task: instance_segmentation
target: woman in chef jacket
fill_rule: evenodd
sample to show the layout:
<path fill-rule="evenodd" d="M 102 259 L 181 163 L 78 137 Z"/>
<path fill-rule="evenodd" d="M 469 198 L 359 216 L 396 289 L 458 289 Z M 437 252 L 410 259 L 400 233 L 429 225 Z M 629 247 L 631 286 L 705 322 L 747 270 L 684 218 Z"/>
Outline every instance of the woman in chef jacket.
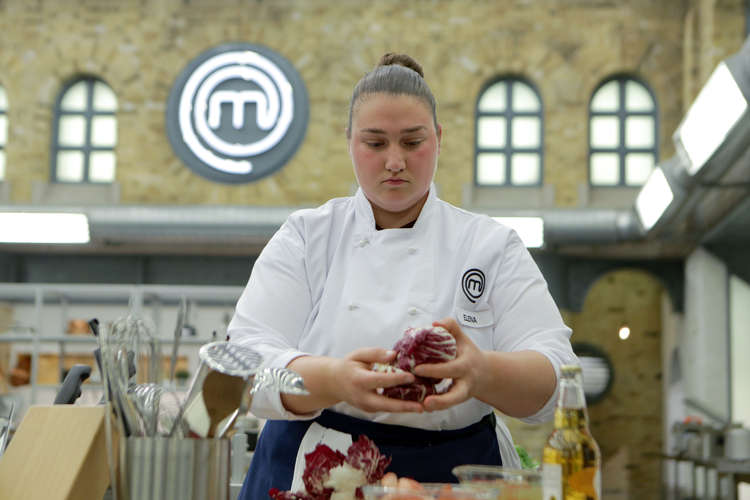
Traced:
<path fill-rule="evenodd" d="M 250 412 L 268 420 L 261 434 L 240 499 L 267 499 L 269 488 L 298 491 L 305 455 L 320 441 L 343 451 L 360 434 L 366 434 L 392 462 L 387 470 L 425 482 L 456 481 L 449 471 L 458 464 L 520 465 L 509 432 L 492 408 L 529 422 L 548 420 L 553 413 L 559 365 L 576 361 L 569 342 L 570 331 L 564 324 L 541 274 L 516 232 L 486 216 L 459 209 L 437 198 L 433 182 L 443 133 L 436 117 L 436 104 L 418 63 L 406 55 L 386 54 L 374 69 L 359 80 L 352 94 L 346 138 L 359 188 L 354 196 L 332 199 L 320 207 L 293 212 L 257 258 L 228 330 L 232 341 L 248 345 L 263 354 L 266 366 L 285 367 L 301 374 L 311 395 L 299 397 L 266 390 L 255 394 Z M 390 349 L 407 328 L 435 324 L 443 325 L 457 340 L 457 359 L 415 368 L 416 375 L 454 380 L 448 392 L 426 397 L 422 403 L 385 397 L 379 389 L 414 382 L 414 374 L 373 372 L 373 363 L 390 363 L 395 357 Z"/>

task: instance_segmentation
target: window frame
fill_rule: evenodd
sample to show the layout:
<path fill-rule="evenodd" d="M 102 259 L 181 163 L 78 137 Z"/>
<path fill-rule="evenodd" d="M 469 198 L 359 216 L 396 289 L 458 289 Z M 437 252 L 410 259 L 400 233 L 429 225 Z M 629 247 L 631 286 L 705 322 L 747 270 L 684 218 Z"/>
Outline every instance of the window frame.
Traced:
<path fill-rule="evenodd" d="M 485 82 L 477 96 L 475 103 L 474 130 L 474 151 L 473 182 L 475 187 L 486 188 L 539 188 L 544 185 L 545 113 L 544 102 L 537 86 L 530 79 L 512 73 L 495 77 Z M 513 184 L 511 174 L 511 160 L 514 153 L 529 153 L 538 154 L 540 171 L 538 182 L 530 184 Z M 539 146 L 535 148 L 514 148 L 512 144 L 512 122 L 515 117 L 535 117 L 539 119 Z M 502 117 L 506 119 L 505 142 L 505 148 L 479 148 L 479 122 L 482 117 Z M 492 184 L 480 183 L 478 177 L 478 160 L 481 153 L 499 153 L 505 155 L 505 181 L 501 184 Z M 516 82 L 524 84 L 531 88 L 538 99 L 540 107 L 539 111 L 514 111 L 512 106 L 513 88 Z M 494 85 L 502 82 L 506 83 L 506 109 L 501 112 L 494 112 L 480 111 L 479 104 L 485 93 Z"/>
<path fill-rule="evenodd" d="M 660 127 L 659 104 L 653 89 L 643 79 L 631 74 L 619 73 L 605 78 L 597 85 L 588 100 L 587 143 L 588 148 L 587 163 L 587 183 L 590 188 L 603 188 L 607 189 L 618 188 L 634 188 L 638 189 L 644 184 L 626 184 L 626 155 L 630 153 L 654 153 L 654 168 L 658 165 L 660 156 Z M 626 119 L 633 116 L 652 117 L 654 121 L 654 143 L 652 148 L 630 148 L 626 146 Z M 619 174 L 618 184 L 593 184 L 592 179 L 592 155 L 599 153 L 616 153 L 618 158 Z M 618 145 L 614 148 L 593 148 L 592 143 L 592 122 L 595 117 L 614 117 L 618 119 Z M 653 104 L 653 111 L 629 111 L 625 110 L 626 86 L 630 80 L 638 84 L 651 96 Z M 616 111 L 592 111 L 592 102 L 601 88 L 614 81 L 618 84 L 618 106 Z"/>
<path fill-rule="evenodd" d="M 80 184 L 107 185 L 115 182 L 115 178 L 107 182 L 90 180 L 90 161 L 92 152 L 111 152 L 115 157 L 115 173 L 117 167 L 115 150 L 116 151 L 118 139 L 112 147 L 93 146 L 91 142 L 92 136 L 92 124 L 94 117 L 105 116 L 114 116 L 116 131 L 118 126 L 117 117 L 119 107 L 113 111 L 98 111 L 93 108 L 94 90 L 94 85 L 98 82 L 102 83 L 110 89 L 116 97 L 114 90 L 107 82 L 98 76 L 90 75 L 80 75 L 71 79 L 64 84 L 57 96 L 53 112 L 53 117 L 50 156 L 50 178 L 52 183 L 69 184 Z M 83 146 L 60 146 L 59 141 L 59 128 L 61 120 L 65 116 L 81 116 L 85 119 L 86 131 Z M 79 181 L 59 180 L 58 175 L 57 159 L 60 151 L 81 151 L 83 155 L 83 178 Z M 61 109 L 61 103 L 66 94 L 72 87 L 81 82 L 85 82 L 87 91 L 85 109 L 81 111 L 65 111 Z"/>

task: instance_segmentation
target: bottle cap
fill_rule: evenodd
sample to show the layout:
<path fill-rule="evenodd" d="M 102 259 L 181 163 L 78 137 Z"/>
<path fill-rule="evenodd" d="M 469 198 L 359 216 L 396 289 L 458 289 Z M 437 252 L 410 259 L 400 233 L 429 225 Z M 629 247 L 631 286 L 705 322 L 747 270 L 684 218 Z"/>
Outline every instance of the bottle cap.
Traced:
<path fill-rule="evenodd" d="M 562 365 L 560 369 L 561 370 L 561 374 L 566 375 L 571 375 L 579 373 L 581 373 L 581 366 L 579 365 Z"/>

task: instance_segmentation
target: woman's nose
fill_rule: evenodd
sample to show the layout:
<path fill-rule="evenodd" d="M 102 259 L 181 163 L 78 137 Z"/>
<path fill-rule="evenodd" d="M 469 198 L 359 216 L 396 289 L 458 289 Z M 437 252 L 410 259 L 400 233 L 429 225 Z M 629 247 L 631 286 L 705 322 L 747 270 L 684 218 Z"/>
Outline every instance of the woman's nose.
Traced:
<path fill-rule="evenodd" d="M 405 158 L 400 151 L 396 150 L 388 151 L 387 156 L 385 162 L 385 167 L 387 171 L 394 172 L 399 172 L 405 169 L 406 162 Z"/>

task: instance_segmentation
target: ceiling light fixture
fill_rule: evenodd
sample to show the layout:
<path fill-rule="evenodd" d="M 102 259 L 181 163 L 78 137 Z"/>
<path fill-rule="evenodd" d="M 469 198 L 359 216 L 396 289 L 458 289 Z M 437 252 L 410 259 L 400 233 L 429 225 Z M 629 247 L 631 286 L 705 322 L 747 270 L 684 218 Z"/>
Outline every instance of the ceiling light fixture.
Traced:
<path fill-rule="evenodd" d="M 715 157 L 717 152 L 730 141 L 730 135 L 742 134 L 740 123 L 750 115 L 749 105 L 750 97 L 750 37 L 739 52 L 720 62 L 692 104 L 673 136 L 677 153 L 685 158 L 687 172 L 691 175 L 698 175 Z"/>
<path fill-rule="evenodd" d="M 0 212 L 0 243 L 19 244 L 87 244 L 90 240 L 88 218 L 84 213 L 54 213 L 32 212 Z"/>
<path fill-rule="evenodd" d="M 540 217 L 493 217 L 494 220 L 515 230 L 527 248 L 541 248 L 544 244 L 544 220 Z"/>

